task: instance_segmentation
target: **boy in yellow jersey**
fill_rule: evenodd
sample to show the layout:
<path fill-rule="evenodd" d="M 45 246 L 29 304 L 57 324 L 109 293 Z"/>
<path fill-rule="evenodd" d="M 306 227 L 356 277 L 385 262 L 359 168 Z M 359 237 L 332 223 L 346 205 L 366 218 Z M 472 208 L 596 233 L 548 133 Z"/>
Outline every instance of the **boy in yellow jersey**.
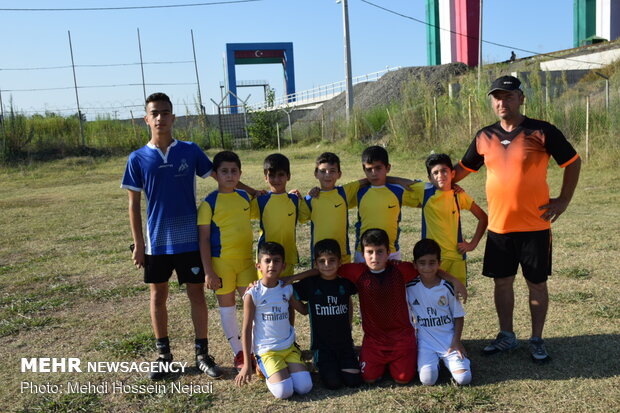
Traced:
<path fill-rule="evenodd" d="M 405 190 L 401 185 L 392 184 L 387 182 L 389 172 L 391 167 L 387 151 L 382 146 L 372 146 L 365 149 L 362 155 L 362 162 L 363 170 L 371 186 L 358 189 L 357 195 L 358 219 L 356 226 L 356 245 L 355 262 L 360 263 L 364 262 L 359 236 L 369 229 L 376 228 L 384 230 L 388 234 L 390 255 L 388 259 L 397 260 L 401 259 L 398 241 L 400 232 L 399 224 L 401 217 L 401 208 L 405 206 L 416 207 L 423 201 L 418 192 Z"/>
<path fill-rule="evenodd" d="M 311 221 L 311 256 L 314 257 L 314 245 L 324 239 L 332 239 L 337 241 L 342 252 L 341 263 L 351 263 L 348 233 L 349 226 L 348 219 L 348 210 L 358 205 L 356 196 L 362 182 L 358 181 L 351 182 L 344 185 L 336 185 L 337 181 L 341 176 L 340 159 L 335 153 L 325 152 L 316 159 L 316 165 L 314 175 L 320 183 L 320 193 L 316 198 L 308 194 L 300 203 L 300 212 L 299 221 L 302 223 Z"/>
<path fill-rule="evenodd" d="M 206 276 L 206 284 L 208 288 L 215 290 L 219 306 L 222 327 L 234 354 L 234 364 L 237 369 L 242 368 L 244 359 L 237 320 L 235 302 L 235 289 L 242 297 L 247 286 L 256 279 L 256 270 L 252 255 L 253 237 L 250 218 L 251 196 L 246 192 L 237 188 L 241 173 L 241 163 L 239 157 L 232 151 L 223 151 L 215 155 L 213 165 L 214 177 L 218 183 L 218 189 L 210 193 L 201 204 L 198 211 L 199 244 L 200 253 Z"/>
<path fill-rule="evenodd" d="M 299 199 L 297 195 L 287 193 L 286 184 L 290 179 L 290 162 L 286 156 L 278 153 L 267 156 L 264 162 L 264 170 L 265 180 L 271 188 L 269 192 L 252 199 L 251 218 L 260 220 L 260 236 L 258 242 L 258 249 L 265 242 L 275 242 L 283 246 L 285 251 L 286 266 L 280 276 L 283 277 L 292 275 L 298 262 L 298 253 L 296 243 L 296 227 L 299 209 Z"/>
<path fill-rule="evenodd" d="M 452 162 L 449 156 L 445 154 L 431 154 L 425 162 L 430 183 L 416 183 L 410 186 L 417 197 L 423 199 L 420 205 L 422 209 L 422 231 L 421 238 L 431 238 L 441 246 L 441 269 L 451 274 L 466 286 L 466 253 L 476 248 L 486 229 L 488 220 L 487 215 L 473 200 L 468 194 L 463 191 L 455 192 L 452 188 L 452 183 L 455 173 Z M 468 210 L 479 220 L 474 234 L 469 242 L 464 239 L 461 228 L 461 210 Z"/>

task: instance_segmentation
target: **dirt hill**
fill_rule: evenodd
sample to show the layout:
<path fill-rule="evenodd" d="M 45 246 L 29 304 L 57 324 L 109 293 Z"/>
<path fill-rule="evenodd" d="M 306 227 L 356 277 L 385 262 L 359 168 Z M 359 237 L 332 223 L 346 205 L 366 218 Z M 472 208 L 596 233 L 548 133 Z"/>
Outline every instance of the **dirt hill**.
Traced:
<path fill-rule="evenodd" d="M 443 90 L 447 81 L 466 72 L 468 68 L 464 63 L 454 63 L 439 66 L 407 67 L 389 72 L 376 81 L 356 84 L 353 89 L 354 95 L 354 110 L 366 111 L 378 105 L 387 105 L 401 100 L 403 87 L 408 81 L 424 79 L 427 84 L 435 85 L 439 90 Z M 328 120 L 345 116 L 345 92 L 326 102 L 320 107 L 311 111 L 304 117 L 304 121 L 309 120 L 319 120 L 324 115 Z"/>

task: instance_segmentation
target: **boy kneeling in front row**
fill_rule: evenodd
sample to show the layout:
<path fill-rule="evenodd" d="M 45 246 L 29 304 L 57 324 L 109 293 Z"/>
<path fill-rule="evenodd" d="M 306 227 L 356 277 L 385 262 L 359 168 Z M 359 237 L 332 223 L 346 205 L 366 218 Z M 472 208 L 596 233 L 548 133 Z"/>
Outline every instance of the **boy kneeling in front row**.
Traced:
<path fill-rule="evenodd" d="M 339 243 L 334 239 L 323 239 L 316 243 L 313 249 L 316 269 L 320 275 L 307 278 L 293 285 L 296 298 L 303 302 L 307 302 L 306 315 L 310 312 L 310 319 L 312 343 L 311 348 L 314 353 L 314 362 L 318 369 L 321 380 L 328 389 L 336 389 L 344 385 L 351 387 L 359 386 L 362 382 L 358 358 L 354 350 L 354 344 L 351 331 L 352 313 L 352 295 L 357 293 L 355 286 L 351 281 L 338 276 L 338 271 L 341 264 L 341 252 Z"/>
<path fill-rule="evenodd" d="M 413 248 L 414 264 L 420 276 L 407 284 L 407 300 L 415 322 L 417 330 L 418 360 L 417 361 L 420 380 L 424 385 L 434 385 L 438 378 L 440 358 L 450 371 L 454 380 L 460 385 L 470 384 L 472 378 L 469 360 L 466 356 L 461 340 L 465 313 L 463 307 L 456 297 L 454 286 L 449 282 L 440 278 L 438 272 L 441 262 L 441 248 L 433 239 L 422 239 Z"/>
<path fill-rule="evenodd" d="M 258 248 L 258 266 L 263 278 L 246 292 L 243 298 L 244 304 L 244 315 L 242 333 L 242 343 L 244 358 L 244 364 L 235 380 L 239 386 L 251 380 L 252 373 L 250 357 L 252 352 L 250 348 L 253 335 L 254 341 L 254 353 L 257 357 L 257 364 L 266 379 L 267 387 L 276 398 L 283 399 L 291 397 L 293 393 L 306 394 L 312 389 L 311 376 L 301 358 L 301 351 L 295 344 L 295 331 L 289 320 L 290 314 L 295 308 L 302 312 L 306 309 L 294 298 L 292 285 L 284 286 L 279 277 L 286 265 L 284 250 L 280 244 L 272 242 L 265 242 Z"/>

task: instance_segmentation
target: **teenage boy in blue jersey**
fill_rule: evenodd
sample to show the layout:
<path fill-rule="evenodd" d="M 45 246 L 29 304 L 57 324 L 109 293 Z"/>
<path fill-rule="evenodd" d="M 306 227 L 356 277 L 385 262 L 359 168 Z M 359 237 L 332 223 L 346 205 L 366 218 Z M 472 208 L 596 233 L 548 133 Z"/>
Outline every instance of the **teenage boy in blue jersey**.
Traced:
<path fill-rule="evenodd" d="M 164 379 L 168 373 L 166 368 L 172 361 L 167 325 L 168 319 L 167 309 L 168 281 L 175 269 L 180 284 L 186 283 L 195 335 L 196 368 L 212 377 L 220 377 L 222 372 L 208 352 L 208 314 L 204 294 L 205 277 L 199 252 L 195 190 L 195 176 L 208 177 L 212 172 L 212 164 L 208 157 L 195 143 L 176 140 L 172 136 L 172 128 L 175 118 L 170 98 L 162 93 L 154 93 L 147 98 L 145 120 L 151 131 L 151 138 L 147 145 L 131 153 L 128 160 L 121 187 L 129 191 L 129 216 L 134 244 L 132 261 L 137 268 L 144 267 L 144 280 L 150 287 L 150 314 L 158 351 L 158 369 L 151 371 L 150 378 L 154 380 Z M 146 198 L 146 232 L 142 226 L 141 199 L 142 191 Z"/>

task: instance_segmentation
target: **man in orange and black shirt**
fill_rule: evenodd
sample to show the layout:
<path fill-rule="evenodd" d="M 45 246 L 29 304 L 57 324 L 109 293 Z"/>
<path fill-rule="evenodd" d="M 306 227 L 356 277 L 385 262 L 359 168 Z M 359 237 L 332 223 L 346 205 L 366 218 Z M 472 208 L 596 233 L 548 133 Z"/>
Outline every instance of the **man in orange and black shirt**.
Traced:
<path fill-rule="evenodd" d="M 579 155 L 558 129 L 547 122 L 528 118 L 521 114 L 519 109 L 525 99 L 518 79 L 512 76 L 502 76 L 493 82 L 489 93 L 493 109 L 500 121 L 480 130 L 457 167 L 455 182 L 487 165 L 486 191 L 489 213 L 489 223 L 483 267 L 483 274 L 494 279 L 495 284 L 494 297 L 501 331 L 495 340 L 483 349 L 483 354 L 488 355 L 514 349 L 519 345 L 513 330 L 514 291 L 513 285 L 519 263 L 529 290 L 529 298 L 532 326 L 532 334 L 529 344 L 534 362 L 547 362 L 550 358 L 543 343 L 542 336 L 548 305 L 548 293 L 546 281 L 551 272 L 551 225 L 568 207 L 578 181 L 581 162 Z M 564 171 L 562 187 L 559 197 L 550 199 L 547 181 L 547 167 L 551 156 Z"/>

